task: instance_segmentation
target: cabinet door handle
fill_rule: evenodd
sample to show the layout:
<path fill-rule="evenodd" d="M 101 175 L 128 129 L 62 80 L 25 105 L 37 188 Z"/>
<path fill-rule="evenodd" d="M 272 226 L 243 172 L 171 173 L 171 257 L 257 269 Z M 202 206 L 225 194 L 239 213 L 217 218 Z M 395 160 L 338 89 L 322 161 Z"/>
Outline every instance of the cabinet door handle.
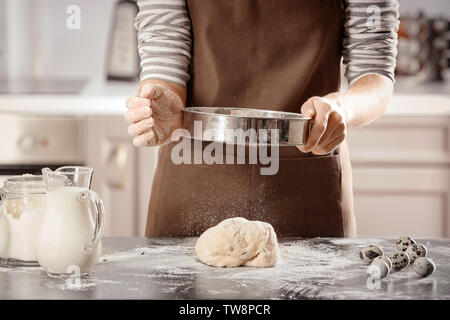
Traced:
<path fill-rule="evenodd" d="M 126 166 L 128 157 L 128 153 L 126 144 L 116 144 L 111 148 L 106 160 L 105 169 L 106 169 L 105 174 L 109 186 L 120 189 L 126 189 Z"/>

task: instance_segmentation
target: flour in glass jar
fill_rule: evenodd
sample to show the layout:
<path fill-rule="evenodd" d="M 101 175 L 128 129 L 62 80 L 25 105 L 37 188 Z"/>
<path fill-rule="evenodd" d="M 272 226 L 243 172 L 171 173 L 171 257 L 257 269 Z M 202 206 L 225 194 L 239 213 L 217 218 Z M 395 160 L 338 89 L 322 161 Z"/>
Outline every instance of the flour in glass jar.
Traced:
<path fill-rule="evenodd" d="M 8 199 L 3 209 L 0 214 L 0 258 L 5 259 L 14 259 L 27 262 L 33 262 L 37 260 L 36 253 L 36 237 L 37 227 L 44 203 L 43 197 L 25 197 L 18 199 Z"/>

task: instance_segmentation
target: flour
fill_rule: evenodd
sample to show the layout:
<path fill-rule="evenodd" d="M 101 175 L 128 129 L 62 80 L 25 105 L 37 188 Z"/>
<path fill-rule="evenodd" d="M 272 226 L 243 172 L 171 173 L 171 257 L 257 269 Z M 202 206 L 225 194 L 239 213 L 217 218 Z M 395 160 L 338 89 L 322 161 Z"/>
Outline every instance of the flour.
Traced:
<path fill-rule="evenodd" d="M 64 290 L 77 291 L 87 291 L 95 287 L 100 284 L 115 284 L 119 285 L 122 283 L 118 281 L 107 280 L 89 279 L 80 279 L 80 280 L 72 278 L 65 279 L 60 279 L 52 281 L 46 282 L 46 286 L 49 288 Z"/>
<path fill-rule="evenodd" d="M 296 279 L 301 282 L 306 282 L 310 280 L 320 278 L 323 284 L 331 285 L 337 281 L 347 280 L 349 274 L 344 272 L 349 267 L 360 264 L 356 255 L 352 257 L 342 255 L 340 251 L 334 250 L 333 246 L 313 243 L 307 240 L 302 240 L 280 244 L 280 249 L 284 257 L 276 267 L 264 269 L 251 267 L 242 267 L 230 269 L 221 269 L 205 266 L 195 258 L 193 247 L 196 239 L 191 239 L 188 245 L 164 245 L 164 242 L 159 242 L 157 247 L 141 247 L 108 255 L 102 256 L 100 264 L 111 263 L 126 265 L 130 269 L 139 270 L 136 275 L 152 278 L 159 278 L 163 274 L 165 278 L 174 280 L 179 279 L 184 279 L 186 275 L 194 275 L 204 273 L 209 273 L 216 279 L 227 279 L 231 281 L 237 281 L 245 287 L 250 285 L 258 280 L 270 279 L 275 277 L 282 279 Z M 152 271 L 147 273 L 145 270 Z"/>
<path fill-rule="evenodd" d="M 433 247 L 431 244 L 427 243 L 426 246 L 428 250 L 432 248 L 434 251 L 438 251 L 440 254 L 445 256 L 450 257 L 450 247 L 440 246 Z"/>
<path fill-rule="evenodd" d="M 156 277 L 163 273 L 170 277 L 174 278 L 180 275 L 192 274 L 199 273 L 209 268 L 196 260 L 193 247 L 195 243 L 192 241 L 192 246 L 181 246 L 169 244 L 174 240 L 169 240 L 166 246 L 164 240 L 159 240 L 158 245 L 146 247 L 140 247 L 129 250 L 102 256 L 100 259 L 99 266 L 112 263 L 125 266 L 129 269 L 143 271 L 138 273 L 140 276 L 151 277 Z M 152 273 L 145 273 L 145 270 L 152 270 Z M 155 259 L 156 255 L 160 258 Z"/>
<path fill-rule="evenodd" d="M 103 298 L 115 298 L 119 296 L 132 299 L 301 299 L 309 298 L 320 299 L 450 299 L 448 288 L 450 284 L 447 274 L 448 254 L 450 250 L 445 241 L 432 241 L 429 246 L 429 255 L 437 265 L 436 273 L 432 277 L 421 279 L 410 268 L 397 272 L 393 272 L 380 282 L 380 288 L 372 289 L 367 286 L 368 277 L 367 266 L 359 260 L 358 252 L 361 246 L 373 243 L 387 248 L 396 241 L 379 241 L 371 239 L 314 239 L 284 240 L 279 245 L 284 257 L 276 267 L 264 269 L 249 267 L 227 268 L 214 268 L 205 265 L 195 258 L 194 247 L 197 238 L 183 239 L 171 239 L 136 240 L 124 239 L 122 250 L 120 238 L 115 240 L 117 251 L 112 253 L 109 245 L 93 271 L 88 277 L 81 278 L 78 287 L 73 279 L 62 279 L 48 278 L 40 268 L 0 268 L 0 280 L 26 279 L 40 285 L 38 294 L 43 297 L 71 298 L 76 297 Z M 129 243 L 141 243 L 131 249 Z M 24 293 L 18 292 L 15 297 L 22 297 Z"/>
<path fill-rule="evenodd" d="M 8 199 L 3 209 L 0 213 L 0 258 L 7 259 L 13 259 L 26 262 L 37 262 L 36 249 L 37 228 L 44 203 L 43 197 L 30 197 L 32 196 L 18 199 Z"/>
<path fill-rule="evenodd" d="M 23 273 L 38 274 L 42 273 L 42 269 L 39 267 L 14 267 L 13 269 L 9 267 L 0 267 L 0 272 L 8 273 L 12 272 L 19 273 Z"/>
<path fill-rule="evenodd" d="M 236 269 L 238 272 L 222 275 L 231 279 L 264 279 L 275 276 L 288 279 L 298 279 L 298 281 L 306 281 L 310 279 L 321 278 L 329 278 L 331 284 L 338 280 L 346 280 L 344 274 L 345 269 L 355 264 L 355 259 L 346 256 L 342 256 L 341 253 L 326 245 L 320 245 L 314 246 L 306 240 L 302 240 L 280 245 L 280 249 L 282 250 L 284 258 L 281 260 L 280 264 L 273 268 L 269 269 L 252 269 L 250 273 L 247 268 Z"/>
<path fill-rule="evenodd" d="M 337 245 L 355 245 L 364 246 L 372 244 L 378 244 L 383 242 L 383 240 L 379 239 L 362 238 L 358 239 L 352 238 L 338 238 L 334 239 L 331 239 L 330 242 Z M 393 240 L 393 245 L 395 248 L 395 240 Z"/>

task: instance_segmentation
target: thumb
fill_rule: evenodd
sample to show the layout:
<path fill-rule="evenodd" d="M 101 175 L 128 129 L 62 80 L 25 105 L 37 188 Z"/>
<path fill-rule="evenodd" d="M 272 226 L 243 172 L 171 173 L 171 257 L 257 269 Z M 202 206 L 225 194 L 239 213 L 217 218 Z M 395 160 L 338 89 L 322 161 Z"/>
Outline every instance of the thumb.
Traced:
<path fill-rule="evenodd" d="M 304 103 L 301 108 L 301 112 L 302 116 L 307 117 L 311 117 L 312 119 L 315 115 L 315 108 L 312 99 L 310 99 Z"/>
<path fill-rule="evenodd" d="M 151 99 L 155 99 L 159 98 L 162 94 L 162 91 L 160 86 L 158 85 L 150 84 L 146 84 L 144 85 L 143 85 L 139 93 L 139 97 L 144 98 Z"/>

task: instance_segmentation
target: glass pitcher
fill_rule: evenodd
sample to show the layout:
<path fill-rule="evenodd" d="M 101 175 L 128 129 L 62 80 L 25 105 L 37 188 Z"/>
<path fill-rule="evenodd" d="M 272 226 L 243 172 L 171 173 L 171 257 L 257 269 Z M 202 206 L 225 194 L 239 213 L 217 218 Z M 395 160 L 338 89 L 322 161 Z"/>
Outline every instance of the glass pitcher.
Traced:
<path fill-rule="evenodd" d="M 6 190 L 2 188 L 0 188 L 0 215 L 3 211 L 3 209 L 6 197 Z M 7 239 L 6 234 L 2 233 L 0 229 L 0 252 L 2 251 L 2 247 L 4 247 L 6 243 Z M 0 222 L 1 224 L 1 220 Z"/>
<path fill-rule="evenodd" d="M 25 175 L 10 177 L 4 182 L 3 199 L 3 209 L 0 209 L 0 265 L 8 267 L 22 266 L 39 266 L 36 255 L 36 247 L 37 227 L 44 205 L 46 189 L 42 176 L 26 174 Z"/>
<path fill-rule="evenodd" d="M 0 188 L 0 213 L 3 208 L 4 201 L 6 197 L 6 190 L 5 190 L 2 188 Z"/>
<path fill-rule="evenodd" d="M 105 212 L 103 202 L 95 191 L 89 190 L 93 172 L 93 168 L 72 166 L 74 167 L 62 167 L 53 171 L 48 168 L 41 169 L 47 190 L 45 206 L 42 215 L 37 243 L 37 256 L 40 266 L 50 275 L 56 276 L 72 274 L 74 271 L 82 275 L 87 274 L 96 263 L 101 254 L 101 238 L 104 228 Z"/>

